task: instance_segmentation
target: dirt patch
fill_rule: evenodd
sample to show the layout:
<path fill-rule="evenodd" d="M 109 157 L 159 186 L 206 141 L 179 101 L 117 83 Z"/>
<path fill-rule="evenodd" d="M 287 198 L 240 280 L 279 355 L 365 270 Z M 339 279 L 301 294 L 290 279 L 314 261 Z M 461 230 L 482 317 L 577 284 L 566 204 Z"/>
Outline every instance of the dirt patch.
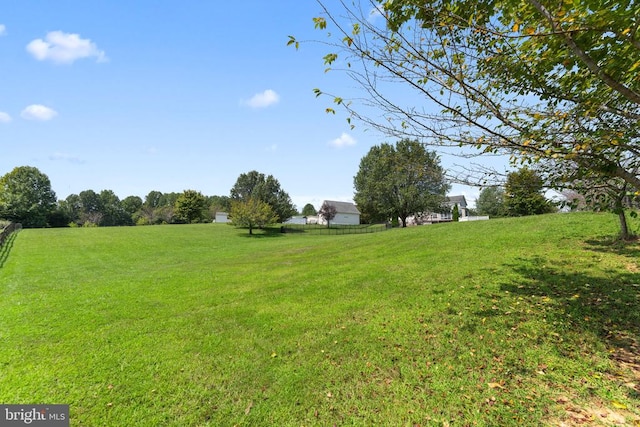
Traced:
<path fill-rule="evenodd" d="M 626 270 L 632 273 L 639 273 L 640 271 L 640 267 L 638 267 L 638 265 L 634 263 L 627 263 L 625 266 Z"/>
<path fill-rule="evenodd" d="M 577 405 L 572 398 L 563 395 L 558 397 L 556 401 L 567 412 L 563 420 L 552 420 L 549 425 L 565 427 L 586 426 L 623 426 L 640 427 L 640 408 L 630 406 L 623 402 L 612 401 L 606 402 L 595 398 L 583 405 Z M 640 397 L 640 344 L 637 340 L 627 337 L 616 337 L 627 344 L 623 347 L 618 347 L 611 350 L 611 359 L 614 363 L 615 367 L 607 377 L 611 381 L 629 388 L 629 396 Z"/>
<path fill-rule="evenodd" d="M 566 403 L 564 407 L 566 411 L 566 419 L 557 423 L 552 424 L 562 427 L 589 426 L 640 426 L 640 418 L 628 410 L 622 409 L 613 409 L 601 402 L 593 402 L 588 406 L 582 408 L 570 403 Z"/>

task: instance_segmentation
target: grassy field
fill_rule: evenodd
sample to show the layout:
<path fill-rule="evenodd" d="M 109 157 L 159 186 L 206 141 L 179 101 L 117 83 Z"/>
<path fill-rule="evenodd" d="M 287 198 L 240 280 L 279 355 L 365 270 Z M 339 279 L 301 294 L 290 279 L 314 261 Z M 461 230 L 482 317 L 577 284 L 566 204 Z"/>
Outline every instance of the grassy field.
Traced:
<path fill-rule="evenodd" d="M 10 248 L 0 260 L 0 403 L 69 403 L 73 426 L 283 426 L 440 425 L 445 426 L 640 425 L 640 244 L 612 245 L 617 225 L 614 215 L 558 214 L 535 217 L 434 225 L 359 235 L 249 234 L 225 225 L 201 225 L 23 230 L 9 241 Z"/>

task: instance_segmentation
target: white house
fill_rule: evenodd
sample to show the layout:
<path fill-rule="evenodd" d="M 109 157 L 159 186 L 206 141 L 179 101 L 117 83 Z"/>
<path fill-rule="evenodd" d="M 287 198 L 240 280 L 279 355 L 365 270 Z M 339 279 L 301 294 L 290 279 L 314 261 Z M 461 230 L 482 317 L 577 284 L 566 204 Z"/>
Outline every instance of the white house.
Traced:
<path fill-rule="evenodd" d="M 225 223 L 229 222 L 228 213 L 226 212 L 216 212 L 215 217 L 215 222 L 218 223 Z"/>
<path fill-rule="evenodd" d="M 336 215 L 329 223 L 335 225 L 360 225 L 360 213 L 355 204 L 349 202 L 331 201 L 327 200 L 322 204 L 326 203 L 332 205 L 336 208 Z M 318 223 L 326 226 L 327 222 L 326 220 L 321 214 L 318 217 Z"/>
<path fill-rule="evenodd" d="M 444 204 L 444 212 L 440 212 L 436 213 L 432 212 L 426 212 L 421 215 L 413 216 L 407 218 L 407 225 L 415 225 L 428 224 L 442 222 L 448 222 L 453 221 L 453 209 L 456 204 L 458 207 L 460 221 L 466 221 L 470 220 L 466 199 L 462 194 L 458 196 L 452 196 L 446 197 Z M 475 218 L 478 219 L 486 219 L 484 218 Z"/>
<path fill-rule="evenodd" d="M 458 196 L 452 196 L 446 197 L 445 201 L 445 205 L 449 207 L 452 213 L 455 205 L 458 205 L 459 215 L 460 218 L 468 216 L 468 212 L 467 203 L 463 194 Z"/>

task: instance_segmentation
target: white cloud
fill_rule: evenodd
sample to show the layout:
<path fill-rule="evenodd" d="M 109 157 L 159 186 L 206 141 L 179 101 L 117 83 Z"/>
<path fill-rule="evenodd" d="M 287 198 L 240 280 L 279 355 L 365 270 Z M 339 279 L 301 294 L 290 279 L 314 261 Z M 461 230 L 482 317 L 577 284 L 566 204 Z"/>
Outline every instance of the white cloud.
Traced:
<path fill-rule="evenodd" d="M 79 59 L 86 58 L 95 57 L 98 62 L 106 62 L 107 58 L 104 51 L 99 50 L 95 43 L 88 39 L 81 39 L 78 34 L 65 33 L 61 31 L 48 32 L 44 39 L 36 39 L 30 42 L 25 49 L 37 59 L 41 61 L 48 60 L 58 64 L 70 64 Z"/>
<path fill-rule="evenodd" d="M 48 107 L 41 105 L 37 104 L 33 104 L 25 108 L 21 113 L 21 117 L 28 120 L 47 121 L 53 119 L 58 113 L 54 110 Z"/>
<path fill-rule="evenodd" d="M 355 145 L 358 142 L 352 137 L 346 133 L 342 133 L 341 136 L 329 142 L 329 144 L 335 147 L 339 148 L 343 148 L 343 147 Z"/>
<path fill-rule="evenodd" d="M 6 26 L 2 24 L 0 24 L 0 36 L 6 35 Z"/>
<path fill-rule="evenodd" d="M 12 121 L 12 119 L 10 115 L 4 112 L 0 112 L 0 123 L 8 123 Z"/>
<path fill-rule="evenodd" d="M 261 93 L 256 94 L 248 101 L 246 103 L 249 107 L 254 108 L 265 108 L 275 104 L 279 102 L 279 96 L 274 90 L 268 89 Z"/>

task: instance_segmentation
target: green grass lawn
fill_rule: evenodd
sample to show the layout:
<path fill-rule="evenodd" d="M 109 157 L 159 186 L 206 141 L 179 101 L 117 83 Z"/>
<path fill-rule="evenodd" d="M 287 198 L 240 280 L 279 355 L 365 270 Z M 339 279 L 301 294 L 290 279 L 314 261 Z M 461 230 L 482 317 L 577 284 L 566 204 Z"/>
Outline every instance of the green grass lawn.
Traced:
<path fill-rule="evenodd" d="M 617 225 L 615 216 L 602 214 L 560 214 L 535 217 L 434 225 L 356 235 L 256 234 L 219 224 L 117 228 L 27 229 L 12 237 L 10 251 L 0 261 L 0 403 L 69 403 L 72 426 L 324 426 L 367 425 L 536 426 L 544 424 L 640 425 L 640 244 L 612 245 Z"/>

